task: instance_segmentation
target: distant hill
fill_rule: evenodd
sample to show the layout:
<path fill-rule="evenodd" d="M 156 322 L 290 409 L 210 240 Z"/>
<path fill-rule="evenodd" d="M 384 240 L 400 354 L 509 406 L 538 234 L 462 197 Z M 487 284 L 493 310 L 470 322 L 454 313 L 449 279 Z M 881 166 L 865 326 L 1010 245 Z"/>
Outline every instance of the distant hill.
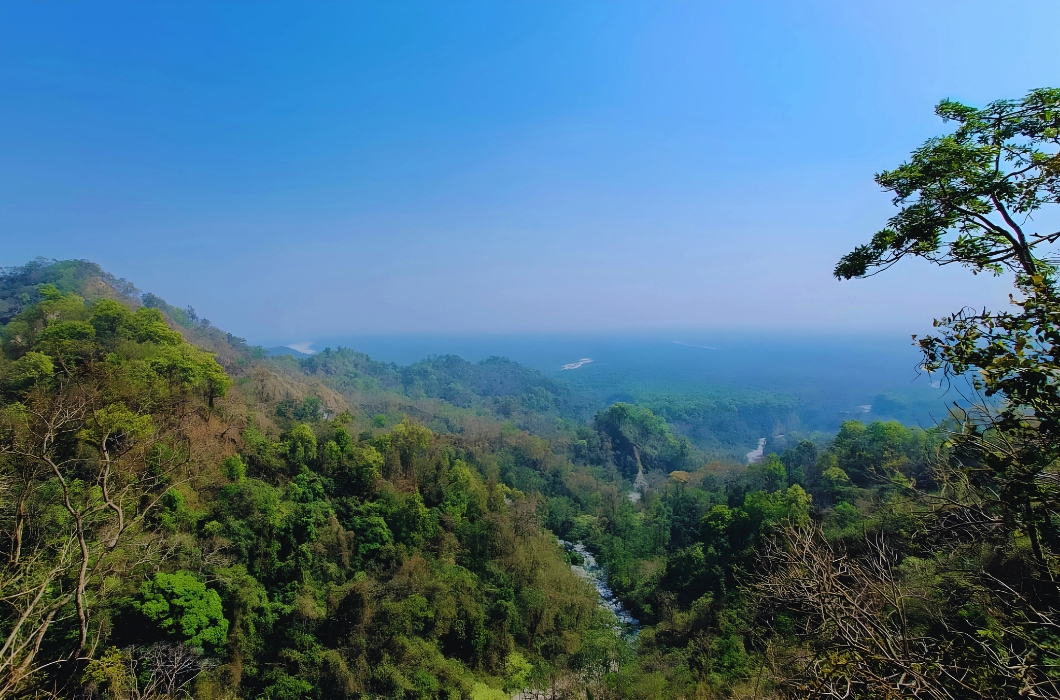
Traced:
<path fill-rule="evenodd" d="M 548 433 L 563 421 L 583 425 L 617 401 L 642 405 L 667 422 L 676 434 L 687 436 L 696 447 L 714 456 L 740 458 L 762 438 L 799 432 L 798 403 L 786 395 L 722 387 L 693 393 L 679 382 L 665 389 L 638 386 L 637 377 L 596 372 L 582 377 L 553 377 L 500 356 L 472 363 L 455 355 L 435 355 L 408 365 L 381 362 L 360 351 L 343 347 L 310 355 L 282 345 L 267 349 L 249 345 L 245 340 L 217 328 L 190 307 L 179 307 L 103 270 L 97 263 L 81 260 L 56 261 L 39 258 L 23 266 L 0 269 L 0 323 L 6 323 L 27 305 L 39 301 L 39 288 L 46 283 L 88 299 L 114 298 L 134 309 L 142 305 L 160 310 L 189 341 L 216 354 L 219 363 L 237 379 L 256 372 L 258 384 L 291 399 L 304 400 L 306 379 L 318 395 L 338 391 L 350 406 L 360 406 L 368 419 L 377 414 L 410 415 L 439 430 L 461 430 L 476 414 L 510 422 L 523 429 Z M 262 371 L 287 378 L 277 382 L 263 377 Z"/>
<path fill-rule="evenodd" d="M 98 264 L 83 260 L 56 261 L 43 258 L 39 258 L 22 266 L 0 268 L 0 324 L 6 324 L 25 308 L 40 301 L 39 288 L 45 284 L 52 284 L 65 293 L 75 293 L 90 302 L 101 298 L 113 298 L 138 299 L 139 293 L 133 284 L 104 271 Z"/>
<path fill-rule="evenodd" d="M 294 351 L 276 359 L 283 366 L 294 369 L 289 363 L 297 357 L 297 367 L 306 374 L 318 377 L 336 390 L 375 391 L 396 391 L 412 399 L 438 399 L 460 408 L 486 408 L 504 418 L 518 413 L 536 413 L 583 421 L 588 419 L 597 407 L 589 398 L 576 393 L 563 383 L 550 378 L 538 371 L 504 358 L 492 357 L 474 364 L 454 355 L 435 356 L 407 366 L 379 362 L 360 352 L 347 348 L 329 349 L 311 356 L 299 356 Z"/>
<path fill-rule="evenodd" d="M 311 353 L 304 353 L 286 346 L 275 346 L 277 347 L 268 348 L 268 354 L 273 357 L 287 355 L 293 356 L 297 358 L 302 358 L 311 357 Z"/>
<path fill-rule="evenodd" d="M 104 298 L 118 300 L 133 309 L 143 306 L 158 309 L 189 341 L 216 354 L 219 362 L 227 371 L 238 373 L 239 368 L 254 359 L 265 358 L 265 348 L 252 347 L 243 339 L 213 326 L 208 319 L 200 318 L 192 307 L 177 308 L 153 293 L 143 293 L 132 283 L 105 271 L 96 263 L 85 260 L 67 260 L 61 261 L 38 258 L 24 265 L 0 269 L 0 324 L 6 324 L 26 307 L 41 300 L 39 289 L 46 284 L 54 284 L 61 292 L 77 294 L 89 302 Z"/>

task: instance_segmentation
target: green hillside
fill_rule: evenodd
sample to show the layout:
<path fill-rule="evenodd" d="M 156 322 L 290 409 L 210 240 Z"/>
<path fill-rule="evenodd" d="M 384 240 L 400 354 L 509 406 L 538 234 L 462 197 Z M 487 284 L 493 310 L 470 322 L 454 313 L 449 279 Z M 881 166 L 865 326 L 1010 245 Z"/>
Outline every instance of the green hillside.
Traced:
<path fill-rule="evenodd" d="M 943 319 L 939 336 L 922 340 L 927 365 L 958 377 L 975 368 L 986 402 L 952 412 L 947 423 L 924 430 L 893 421 L 846 421 L 836 434 L 800 439 L 797 405 L 779 394 L 723 391 L 643 394 L 612 404 L 500 357 L 472 363 L 446 355 L 399 367 L 344 347 L 305 357 L 271 354 L 84 261 L 36 262 L 0 274 L 0 550 L 0 697 L 363 699 L 846 697 L 1058 697 L 1060 517 L 1056 486 L 1060 427 L 1054 354 L 1060 305 L 1044 275 L 1019 277 L 1024 296 L 1011 314 Z M 743 464 L 740 449 L 763 435 L 770 449 L 754 464 Z M 902 414 L 914 398 L 881 395 L 878 410 Z M 871 264 L 863 248 L 844 265 Z"/>

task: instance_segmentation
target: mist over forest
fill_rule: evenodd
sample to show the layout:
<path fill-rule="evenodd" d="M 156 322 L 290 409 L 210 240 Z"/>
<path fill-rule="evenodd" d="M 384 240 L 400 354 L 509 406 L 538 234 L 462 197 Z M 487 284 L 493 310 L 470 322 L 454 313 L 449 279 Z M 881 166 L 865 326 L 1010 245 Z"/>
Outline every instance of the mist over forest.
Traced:
<path fill-rule="evenodd" d="M 1055 73 L 1056 6 L 1032 0 L 997 3 L 652 3 L 516 3 L 0 4 L 0 685 L 1 700 L 1060 700 L 1060 94 Z"/>
<path fill-rule="evenodd" d="M 475 363 L 493 356 L 507 357 L 608 403 L 656 394 L 687 395 L 718 393 L 781 394 L 776 400 L 794 405 L 805 430 L 836 430 L 842 420 L 862 414 L 862 419 L 896 419 L 911 425 L 930 426 L 947 414 L 947 404 L 962 400 L 959 385 L 947 393 L 937 378 L 929 378 L 919 370 L 921 357 L 908 335 L 823 332 L 667 331 L 646 333 L 501 335 L 483 336 L 358 336 L 324 339 L 308 348 L 355 347 L 382 361 L 408 365 L 432 355 L 454 354 Z M 586 356 L 594 361 L 574 370 L 562 371 L 563 365 Z"/>
<path fill-rule="evenodd" d="M 42 679 L 106 697 L 151 696 L 380 697 L 682 697 L 741 694 L 769 668 L 768 692 L 799 696 L 808 681 L 828 693 L 852 673 L 766 666 L 768 655 L 798 639 L 784 620 L 820 595 L 838 595 L 836 614 L 891 617 L 886 608 L 842 607 L 843 596 L 910 583 L 873 578 L 890 540 L 916 552 L 920 535 L 889 532 L 903 518 L 953 517 L 931 506 L 971 412 L 1003 413 L 1005 404 L 969 402 L 986 384 L 967 384 L 963 366 L 940 379 L 923 355 L 884 338 L 707 333 L 666 340 L 651 336 L 375 337 L 341 340 L 318 351 L 309 343 L 263 348 L 216 327 L 191 307 L 174 305 L 89 261 L 39 259 L 0 273 L 0 321 L 3 325 L 4 456 L 10 599 L 21 617 L 6 624 L 13 654 L 4 666 L 4 694 L 39 692 Z M 869 543 L 855 579 L 829 583 L 835 548 Z M 827 641 L 811 607 L 798 634 L 828 655 L 849 641 Z M 922 615 L 963 615 L 966 608 L 946 591 L 946 607 Z M 979 690 L 1008 692 L 999 668 Z M 990 581 L 1020 560 L 983 564 Z M 20 581 L 19 571 L 35 576 L 37 589 Z M 1034 680 L 1048 689 L 1049 671 Z M 924 675 L 925 688 L 944 681 Z"/>

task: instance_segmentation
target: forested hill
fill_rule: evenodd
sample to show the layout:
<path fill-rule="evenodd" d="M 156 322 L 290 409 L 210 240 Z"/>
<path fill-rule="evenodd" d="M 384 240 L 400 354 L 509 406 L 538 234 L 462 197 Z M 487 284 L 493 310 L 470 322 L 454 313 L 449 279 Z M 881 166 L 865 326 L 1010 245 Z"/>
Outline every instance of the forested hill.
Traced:
<path fill-rule="evenodd" d="M 213 326 L 208 319 L 200 318 L 192 307 L 176 308 L 152 293 L 143 293 L 130 281 L 116 277 L 103 269 L 98 264 L 84 260 L 70 260 L 58 261 L 39 258 L 24 265 L 0 270 L 0 323 L 8 323 L 20 312 L 42 300 L 41 291 L 45 285 L 51 285 L 60 292 L 79 296 L 89 303 L 104 299 L 116 300 L 130 308 L 146 307 L 158 309 L 167 321 L 192 342 L 216 354 L 219 362 L 228 370 L 243 366 L 250 360 L 263 358 L 267 354 L 264 349 L 249 346 L 245 340 Z"/>
<path fill-rule="evenodd" d="M 56 261 L 39 258 L 23 266 L 4 269 L 0 275 L 0 324 L 6 324 L 26 308 L 41 301 L 41 287 L 46 284 L 51 284 L 64 293 L 75 293 L 90 301 L 102 298 L 138 298 L 138 290 L 128 281 L 117 278 L 103 270 L 98 264 L 80 260 Z"/>
<path fill-rule="evenodd" d="M 593 406 L 589 399 L 575 395 L 567 386 L 544 376 L 538 371 L 500 357 L 492 357 L 477 363 L 471 363 L 453 355 L 434 356 L 408 366 L 400 366 L 374 361 L 365 354 L 344 347 L 334 351 L 329 348 L 321 353 L 296 360 L 290 356 L 280 356 L 275 360 L 278 365 L 292 367 L 294 361 L 307 375 L 324 377 L 330 385 L 364 391 L 376 390 L 397 391 L 413 399 L 429 398 L 442 400 L 455 406 L 470 408 L 487 406 L 506 417 L 520 409 L 583 421 L 590 417 Z"/>
<path fill-rule="evenodd" d="M 800 435 L 811 432 L 799 416 L 815 409 L 782 394 L 729 387 L 672 387 L 664 391 L 640 387 L 629 377 L 618 386 L 559 381 L 506 358 L 493 357 L 473 363 L 452 355 L 433 356 L 406 366 L 381 362 L 353 349 L 341 347 L 306 356 L 272 354 L 214 326 L 192 308 L 172 305 L 154 294 L 141 292 L 130 282 L 117 278 L 89 261 L 48 261 L 42 259 L 8 270 L 0 277 L 0 305 L 12 318 L 17 309 L 39 300 L 39 286 L 51 283 L 65 293 L 75 293 L 90 301 L 103 298 L 119 299 L 131 307 L 144 306 L 157 309 L 192 342 L 215 353 L 223 368 L 240 377 L 250 365 L 268 357 L 265 367 L 300 386 L 305 380 L 347 396 L 351 410 L 362 410 L 370 417 L 382 414 L 395 418 L 407 413 L 441 431 L 459 430 L 468 417 L 455 418 L 453 407 L 512 423 L 539 433 L 555 432 L 558 422 L 582 424 L 617 401 L 645 406 L 666 419 L 675 433 L 688 437 L 695 449 L 710 457 L 740 459 L 765 436 L 774 450 L 796 445 Z M 277 400 L 300 400 L 306 397 L 301 390 L 289 388 L 276 395 Z"/>
<path fill-rule="evenodd" d="M 56 692 L 63 697 L 156 697 L 193 693 L 198 697 L 505 697 L 505 691 L 546 684 L 560 669 L 598 666 L 622 651 L 592 587 L 572 571 L 555 539 L 538 523 L 536 497 L 500 480 L 500 464 L 545 474 L 562 463 L 529 435 L 480 421 L 473 436 L 441 435 L 406 419 L 381 427 L 351 408 L 346 397 L 316 381 L 278 374 L 257 353 L 186 314 L 187 324 L 175 322 L 170 308 L 148 297 L 142 304 L 119 288 L 90 299 L 42 280 L 20 299 L 20 311 L 3 327 L 0 366 L 0 524 L 3 657 L 0 661 L 0 697 Z M 28 271 L 77 291 L 106 277 L 55 274 L 83 266 Z M 223 349 L 216 355 L 188 342 L 186 335 Z"/>
<path fill-rule="evenodd" d="M 779 450 L 796 443 L 803 428 L 799 415 L 800 405 L 788 395 L 726 387 L 697 387 L 663 393 L 656 391 L 616 391 L 597 386 L 572 386 L 505 358 L 493 357 L 473 363 L 452 355 L 435 356 L 406 366 L 377 362 L 365 354 L 348 348 L 329 349 L 307 357 L 280 355 L 270 359 L 278 371 L 309 376 L 338 391 L 357 395 L 364 406 L 380 405 L 379 394 L 397 393 L 411 400 L 438 399 L 445 404 L 487 414 L 538 432 L 554 432 L 557 421 L 582 424 L 614 403 L 631 403 L 644 406 L 665 419 L 676 433 L 685 436 L 698 451 L 712 457 L 741 459 L 764 436 Z M 435 424 L 442 430 L 445 423 Z"/>
<path fill-rule="evenodd" d="M 505 358 L 494 357 L 472 363 L 452 355 L 434 356 L 406 366 L 376 361 L 364 353 L 348 348 L 329 349 L 311 356 L 275 355 L 260 363 L 270 353 L 214 326 L 190 307 L 175 306 L 154 294 L 141 292 L 131 282 L 117 278 L 88 261 L 49 261 L 40 259 L 0 274 L 0 303 L 10 319 L 20 309 L 39 300 L 39 287 L 51 283 L 62 292 L 76 294 L 90 301 L 106 298 L 119 300 L 133 308 L 143 306 L 157 309 L 192 342 L 214 353 L 223 367 L 235 376 L 243 376 L 250 365 L 266 366 L 290 385 L 269 381 L 277 400 L 303 400 L 307 395 L 299 388 L 308 379 L 310 383 L 346 395 L 346 408 L 364 411 L 369 418 L 385 414 L 392 421 L 407 413 L 441 431 L 459 430 L 469 415 L 456 418 L 453 407 L 515 424 L 542 434 L 556 431 L 557 421 L 583 424 L 600 411 L 618 401 L 646 406 L 665 418 L 677 433 L 686 436 L 697 449 L 708 455 L 739 459 L 765 436 L 781 448 L 787 445 L 782 436 L 800 433 L 799 406 L 788 396 L 727 388 L 698 389 L 664 393 L 610 389 L 594 386 L 576 388 Z"/>
<path fill-rule="evenodd" d="M 751 465 L 709 457 L 682 433 L 725 426 L 734 407 L 722 399 L 620 402 L 591 414 L 558 383 L 503 359 L 472 363 L 446 356 L 399 368 L 343 348 L 306 358 L 272 357 L 198 317 L 77 261 L 10 269 L 0 284 L 9 315 L 0 337 L 0 698 L 396 699 L 608 698 L 638 700 L 738 697 L 1058 697 L 1060 647 L 1056 441 L 1050 403 L 1037 394 L 1045 421 L 1028 425 L 1025 405 L 995 424 L 962 423 L 924 431 L 891 422 L 847 422 L 827 440 L 799 440 Z M 603 566 L 603 587 L 637 619 L 623 624 L 583 573 L 591 556 Z"/>
<path fill-rule="evenodd" d="M 455 356 L 435 356 L 404 367 L 372 360 L 368 355 L 345 347 L 298 359 L 283 355 L 271 357 L 269 362 L 286 375 L 302 374 L 316 378 L 337 389 L 361 392 L 400 394 L 412 400 L 437 399 L 461 408 L 480 408 L 504 417 L 520 412 L 540 413 L 581 421 L 587 420 L 598 407 L 590 398 L 576 395 L 570 388 L 534 370 L 499 357 L 472 364 Z M 129 281 L 116 278 L 95 263 L 81 260 L 55 261 L 39 259 L 21 267 L 9 268 L 0 273 L 0 323 L 7 323 L 23 309 L 41 300 L 39 288 L 49 283 L 65 294 L 76 294 L 90 302 L 100 299 L 117 299 L 131 307 L 156 308 L 191 341 L 216 353 L 225 370 L 239 374 L 251 361 L 263 359 L 269 354 L 264 348 L 249 346 L 245 340 L 217 328 L 190 307 L 175 307 L 153 293 L 143 293 Z"/>

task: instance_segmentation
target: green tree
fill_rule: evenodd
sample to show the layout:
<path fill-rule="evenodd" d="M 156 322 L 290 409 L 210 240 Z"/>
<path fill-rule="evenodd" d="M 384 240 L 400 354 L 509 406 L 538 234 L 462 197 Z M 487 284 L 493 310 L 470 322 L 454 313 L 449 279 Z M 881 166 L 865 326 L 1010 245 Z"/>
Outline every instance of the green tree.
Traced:
<path fill-rule="evenodd" d="M 160 629 L 193 647 L 213 649 L 223 646 L 226 641 L 229 623 L 224 617 L 220 596 L 215 590 L 208 588 L 190 571 L 178 571 L 171 574 L 160 572 L 140 586 L 140 599 L 134 603 L 136 609 L 148 619 L 156 623 Z"/>
<path fill-rule="evenodd" d="M 1060 202 L 1060 89 L 1048 88 L 1031 91 L 1023 100 L 1000 100 L 980 109 L 949 100 L 940 102 L 935 111 L 945 121 L 958 124 L 953 134 L 931 139 L 913 153 L 911 159 L 897 168 L 876 175 L 877 184 L 894 195 L 894 203 L 902 208 L 872 240 L 843 257 L 834 270 L 841 280 L 873 274 L 908 256 L 919 256 L 941 265 L 959 263 L 977 272 L 988 271 L 997 274 L 1007 268 L 1029 277 L 1052 269 L 1037 248 L 1060 240 L 1060 231 L 1040 232 L 1027 230 L 1032 214 L 1045 205 Z"/>
<path fill-rule="evenodd" d="M 23 311 L 3 329 L 0 362 L 0 491 L 0 539 L 9 556 L 0 566 L 0 598 L 6 601 L 0 645 L 7 650 L 0 661 L 0 696 L 16 690 L 36 673 L 38 650 L 47 648 L 53 659 L 87 654 L 106 626 L 107 602 L 101 593 L 139 564 L 150 517 L 180 472 L 187 474 L 193 463 L 189 435 L 209 416 L 208 398 L 222 394 L 230 381 L 212 355 L 186 344 L 180 335 L 169 330 L 156 310 L 140 309 L 135 313 L 110 300 L 87 305 L 81 296 L 61 293 L 55 285 L 44 285 L 39 291 L 41 300 Z M 74 634 L 53 630 L 53 624 L 73 619 Z"/>
<path fill-rule="evenodd" d="M 685 437 L 673 435 L 668 424 L 650 410 L 644 407 L 626 403 L 617 403 L 596 416 L 595 423 L 598 430 L 609 438 L 619 467 L 629 476 L 635 475 L 641 465 L 647 469 L 660 469 L 668 472 L 686 467 L 692 458 L 693 448 Z"/>
<path fill-rule="evenodd" d="M 288 434 L 287 438 L 284 442 L 288 461 L 295 466 L 304 465 L 317 457 L 317 438 L 310 426 L 303 424 L 296 424 Z"/>
<path fill-rule="evenodd" d="M 1060 572 L 1060 488 L 1052 475 L 1060 458 L 1060 301 L 1050 260 L 1038 248 L 1060 240 L 1060 232 L 1030 232 L 1031 216 L 1045 205 L 1060 203 L 1060 89 L 1034 89 L 1023 100 L 1000 100 L 980 109 L 947 100 L 940 103 L 935 112 L 958 125 L 953 134 L 929 140 L 903 166 L 877 176 L 878 183 L 895 194 L 895 203 L 903 208 L 871 242 L 842 258 L 834 273 L 841 278 L 862 276 L 887 267 L 907 255 L 922 256 L 939 264 L 960 263 L 976 272 L 1014 270 L 1018 298 L 1012 298 L 1013 312 L 963 311 L 934 321 L 938 333 L 918 340 L 927 370 L 968 379 L 977 401 L 959 416 L 959 428 L 952 437 L 955 457 L 963 467 L 959 477 L 984 494 L 989 510 L 1015 530 L 1026 532 L 1042 578 L 1052 582 Z M 1049 597 L 1060 600 L 1055 582 Z M 856 482 L 858 473 L 843 465 Z"/>
<path fill-rule="evenodd" d="M 952 134 L 928 141 L 903 165 L 876 178 L 902 208 L 871 241 L 842 258 L 834 274 L 845 279 L 873 274 L 912 254 L 942 265 L 958 263 L 977 273 L 1013 271 L 1015 290 L 1009 311 L 963 310 L 935 321 L 936 333 L 916 341 L 924 355 L 923 368 L 969 384 L 970 406 L 951 410 L 955 424 L 928 480 L 932 488 L 903 489 L 925 508 L 916 534 L 899 537 L 907 551 L 918 553 L 900 566 L 917 573 L 916 586 L 927 586 L 917 555 L 939 572 L 948 567 L 959 574 L 938 592 L 940 604 L 926 609 L 939 640 L 918 642 L 918 649 L 930 650 L 924 661 L 912 658 L 906 646 L 902 656 L 889 662 L 898 670 L 956 668 L 945 676 L 910 679 L 910 692 L 940 697 L 970 694 L 970 686 L 953 682 L 960 676 L 977 682 L 977 696 L 1056 695 L 1060 682 L 1053 663 L 1058 647 L 1056 611 L 1060 600 L 1060 297 L 1049 246 L 1060 240 L 1060 231 L 1035 231 L 1033 215 L 1047 205 L 1060 203 L 1060 89 L 1039 89 L 1020 100 L 997 101 L 982 109 L 944 100 L 935 111 L 958 126 Z M 875 440 L 865 431 L 836 446 L 840 465 L 856 484 L 868 472 L 897 464 L 887 450 L 892 431 L 881 423 Z M 864 674 L 842 671 L 844 687 L 877 685 Z M 875 544 L 879 560 L 902 559 L 881 536 Z M 810 552 L 805 535 L 787 537 L 791 553 Z M 944 647 L 959 650 L 952 660 L 933 651 Z M 819 581 L 803 585 L 802 591 L 823 591 Z M 878 583 L 871 575 L 855 587 L 870 588 Z M 827 543 L 818 548 L 824 563 L 830 556 Z M 832 480 L 837 491 L 842 481 L 838 471 Z M 800 571 L 812 571 L 805 561 L 797 562 Z M 902 617 L 902 634 L 912 628 Z M 849 640 L 837 647 L 856 648 Z M 886 657 L 880 645 L 872 652 Z"/>
<path fill-rule="evenodd" d="M 749 466 L 746 475 L 757 488 L 770 492 L 782 490 L 786 485 L 786 469 L 777 454 L 769 454 L 762 460 Z"/>

